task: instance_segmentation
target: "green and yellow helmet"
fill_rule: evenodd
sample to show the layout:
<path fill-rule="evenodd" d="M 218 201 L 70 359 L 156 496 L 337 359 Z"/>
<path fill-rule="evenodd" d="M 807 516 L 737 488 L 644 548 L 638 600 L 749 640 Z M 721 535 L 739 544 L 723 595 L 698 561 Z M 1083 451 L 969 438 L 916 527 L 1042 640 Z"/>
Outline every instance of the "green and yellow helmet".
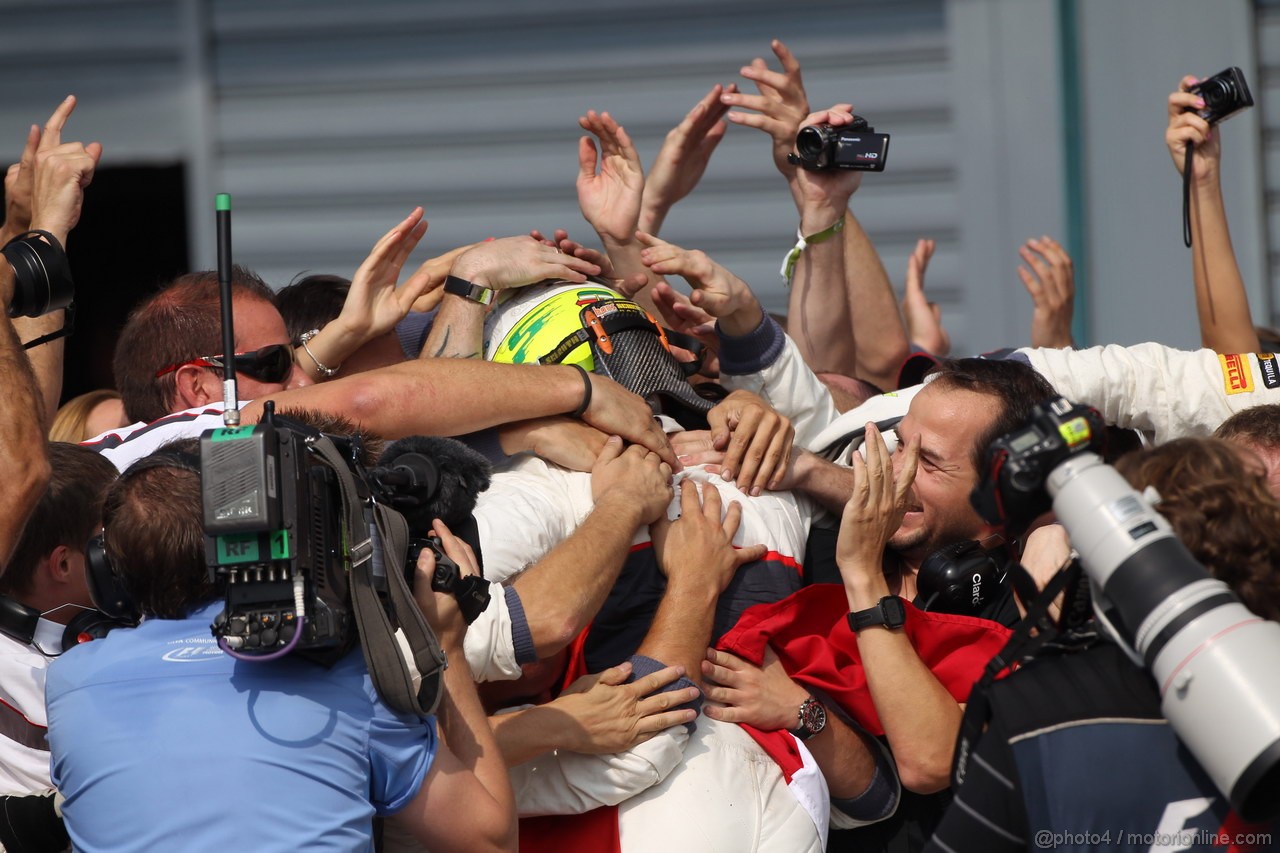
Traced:
<path fill-rule="evenodd" d="M 559 282 L 522 288 L 500 303 L 485 323 L 485 357 L 491 361 L 513 363 L 573 364 L 613 379 L 649 401 L 655 412 L 674 416 L 687 426 L 705 425 L 705 414 L 714 404 L 700 396 L 688 380 L 688 372 L 672 353 L 665 330 L 643 307 L 603 284 Z"/>

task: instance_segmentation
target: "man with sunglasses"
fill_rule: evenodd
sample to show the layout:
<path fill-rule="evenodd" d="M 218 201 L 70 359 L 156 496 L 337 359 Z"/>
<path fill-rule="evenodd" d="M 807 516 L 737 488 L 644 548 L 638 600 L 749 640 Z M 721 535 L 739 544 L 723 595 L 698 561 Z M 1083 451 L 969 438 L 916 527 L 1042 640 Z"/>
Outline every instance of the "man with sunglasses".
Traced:
<path fill-rule="evenodd" d="M 415 434 L 460 435 L 506 423 L 569 413 L 603 432 L 650 448 L 677 471 L 680 465 L 646 403 L 606 377 L 584 374 L 575 368 L 493 364 L 471 360 L 421 359 L 313 385 L 285 355 L 290 343 L 282 318 L 270 301 L 271 289 L 250 271 L 237 267 L 232 278 L 238 391 L 244 424 L 256 422 L 266 398 L 283 407 L 317 410 L 343 416 L 376 434 L 391 439 Z M 223 369 L 217 279 L 213 271 L 184 275 L 136 307 L 123 330 L 116 348 L 115 373 L 127 415 L 138 422 L 87 442 L 122 469 L 166 442 L 221 426 Z"/>

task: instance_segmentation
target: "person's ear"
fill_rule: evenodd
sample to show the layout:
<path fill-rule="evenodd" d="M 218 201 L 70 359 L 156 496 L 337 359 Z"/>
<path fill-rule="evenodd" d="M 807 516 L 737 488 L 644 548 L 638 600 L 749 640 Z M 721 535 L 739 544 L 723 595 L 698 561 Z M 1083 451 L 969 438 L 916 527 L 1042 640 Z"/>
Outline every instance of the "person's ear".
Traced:
<path fill-rule="evenodd" d="M 217 380 L 213 371 L 196 365 L 183 365 L 175 371 L 175 402 L 181 404 L 174 407 L 178 410 L 203 406 L 215 399 L 220 399 L 219 395 L 213 393 L 209 388 L 211 381 L 216 388 Z"/>
<path fill-rule="evenodd" d="M 72 550 L 64 545 L 57 545 L 50 553 L 47 560 L 48 570 L 53 580 L 60 583 L 68 582 L 73 567 L 69 559 Z"/>

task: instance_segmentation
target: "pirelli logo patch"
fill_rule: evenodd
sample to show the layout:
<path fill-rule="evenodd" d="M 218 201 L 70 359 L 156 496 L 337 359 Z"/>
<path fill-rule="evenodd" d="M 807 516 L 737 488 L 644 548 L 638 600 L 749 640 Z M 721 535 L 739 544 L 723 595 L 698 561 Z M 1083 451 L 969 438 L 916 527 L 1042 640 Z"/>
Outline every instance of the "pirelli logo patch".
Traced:
<path fill-rule="evenodd" d="M 1274 353 L 1259 353 L 1258 358 L 1262 382 L 1269 389 L 1280 387 L 1280 363 Z"/>
<path fill-rule="evenodd" d="M 1224 386 L 1226 394 L 1231 395 L 1242 393 L 1251 393 L 1256 389 L 1247 355 L 1232 354 L 1219 356 L 1224 378 Z"/>

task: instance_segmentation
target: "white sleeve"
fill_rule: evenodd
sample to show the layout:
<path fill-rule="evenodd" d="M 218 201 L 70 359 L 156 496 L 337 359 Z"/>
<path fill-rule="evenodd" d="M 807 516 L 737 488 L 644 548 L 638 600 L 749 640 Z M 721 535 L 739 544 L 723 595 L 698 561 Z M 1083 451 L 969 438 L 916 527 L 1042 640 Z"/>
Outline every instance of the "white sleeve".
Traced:
<path fill-rule="evenodd" d="M 1235 412 L 1261 404 L 1280 402 L 1280 372 L 1275 354 L 1220 355 L 1211 350 L 1182 351 L 1155 342 L 1128 346 L 1110 345 L 1083 350 L 1023 349 L 1031 365 L 1068 399 L 1096 407 L 1107 422 L 1152 434 L 1156 443 L 1187 436 L 1205 437 Z"/>
<path fill-rule="evenodd" d="M 794 445 L 809 448 L 813 438 L 839 415 L 829 391 L 804 361 L 794 342 L 787 336 L 782 351 L 776 360 L 759 372 L 741 375 L 722 374 L 721 383 L 731 390 L 743 389 L 758 394 L 779 412 L 792 420 L 795 431 Z"/>
<path fill-rule="evenodd" d="M 522 669 L 517 661 L 512 632 L 512 620 L 505 594 L 505 589 L 500 583 L 490 583 L 490 604 L 467 629 L 464 641 L 464 654 L 477 682 L 518 679 L 522 674 Z"/>
<path fill-rule="evenodd" d="M 552 752 L 511 768 L 509 772 L 516 798 L 518 814 L 522 817 L 556 814 L 579 814 L 601 806 L 618 804 L 662 782 L 683 760 L 683 751 L 690 735 L 685 725 L 676 725 L 623 753 L 594 755 L 561 751 Z"/>

